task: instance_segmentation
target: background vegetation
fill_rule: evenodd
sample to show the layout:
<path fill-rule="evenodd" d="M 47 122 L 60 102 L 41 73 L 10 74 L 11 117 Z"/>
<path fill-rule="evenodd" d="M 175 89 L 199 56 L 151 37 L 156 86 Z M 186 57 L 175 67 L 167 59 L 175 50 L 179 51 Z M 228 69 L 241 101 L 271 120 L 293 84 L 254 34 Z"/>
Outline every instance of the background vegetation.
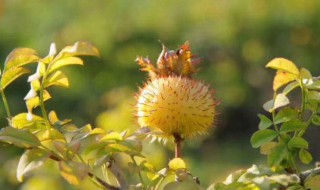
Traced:
<path fill-rule="evenodd" d="M 73 67 L 66 70 L 71 78 L 71 88 L 67 90 L 55 89 L 55 99 L 49 102 L 48 106 L 67 118 L 71 118 L 80 125 L 88 123 L 108 129 L 121 130 L 125 128 L 136 129 L 138 126 L 132 116 L 135 93 L 146 77 L 146 73 L 142 73 L 134 61 L 137 55 L 148 56 L 154 61 L 161 50 L 160 40 L 171 49 L 175 49 L 186 40 L 190 41 L 193 52 L 203 58 L 202 69 L 195 77 L 211 84 L 222 103 L 219 107 L 217 126 L 209 136 L 185 145 L 185 159 L 192 173 L 199 176 L 202 184 L 206 185 L 224 178 L 231 171 L 244 167 L 248 168 L 253 163 L 265 163 L 265 159 L 260 156 L 257 149 L 252 149 L 249 140 L 258 123 L 257 113 L 263 112 L 261 105 L 272 97 L 271 85 L 273 72 L 265 69 L 264 65 L 274 57 L 285 57 L 292 60 L 299 65 L 308 68 L 313 74 L 320 73 L 319 60 L 320 39 L 317 35 L 320 31 L 320 2 L 315 0 L 305 1 L 294 0 L 272 1 L 262 1 L 247 0 L 237 1 L 183 0 L 171 1 L 167 0 L 157 1 L 144 0 L 136 1 L 124 0 L 114 1 L 90 0 L 51 1 L 35 0 L 31 1 L 15 0 L 1 0 L 0 5 L 0 56 L 2 64 L 9 51 L 16 47 L 28 47 L 36 49 L 44 56 L 48 53 L 49 44 L 54 41 L 59 49 L 80 40 L 92 41 L 100 50 L 102 58 L 86 58 L 86 67 Z M 61 179 L 54 163 L 48 164 L 42 169 L 38 169 L 24 184 L 19 184 L 15 178 L 15 168 L 20 150 L 1 143 L 0 150 L 0 189 L 86 189 L 91 186 L 90 181 L 78 187 L 72 187 Z M 25 110 L 23 98 L 28 91 L 27 76 L 6 90 L 13 113 Z M 156 143 L 145 149 L 145 154 L 152 155 L 152 162 L 162 166 L 174 155 L 169 149 L 161 149 Z M 320 138 L 317 132 L 308 135 L 310 139 Z M 1 126 L 6 126 L 6 120 L 1 119 Z M 312 152 L 317 152 L 319 147 L 311 147 Z M 4 118 L 4 110 L 0 109 L 1 118 Z M 319 160 L 319 155 L 313 159 Z"/>

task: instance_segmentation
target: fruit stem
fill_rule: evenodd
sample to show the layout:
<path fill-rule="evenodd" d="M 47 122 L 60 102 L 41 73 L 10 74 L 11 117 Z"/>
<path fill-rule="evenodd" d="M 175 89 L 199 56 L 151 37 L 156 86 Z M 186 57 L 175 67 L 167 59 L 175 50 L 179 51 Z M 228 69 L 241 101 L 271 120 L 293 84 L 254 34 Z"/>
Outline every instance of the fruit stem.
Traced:
<path fill-rule="evenodd" d="M 182 156 L 182 146 L 183 138 L 179 135 L 181 134 L 175 133 L 173 134 L 175 141 L 174 139 L 175 145 L 175 158 L 181 158 Z"/>

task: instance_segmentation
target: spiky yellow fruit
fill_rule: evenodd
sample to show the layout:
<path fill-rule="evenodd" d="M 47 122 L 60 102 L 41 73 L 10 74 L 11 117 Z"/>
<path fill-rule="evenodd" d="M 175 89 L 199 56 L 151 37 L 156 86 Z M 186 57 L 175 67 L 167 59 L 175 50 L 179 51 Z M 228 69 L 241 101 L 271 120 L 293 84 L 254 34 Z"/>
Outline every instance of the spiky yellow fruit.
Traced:
<path fill-rule="evenodd" d="M 187 137 L 191 137 L 197 134 L 201 134 L 206 133 L 211 126 L 213 126 L 216 112 L 215 108 L 216 104 L 212 91 L 203 83 L 199 81 L 185 77 L 173 76 L 161 77 L 150 80 L 140 92 L 137 97 L 137 110 L 138 122 L 141 127 L 147 127 L 159 129 L 166 135 L 170 136 L 180 135 L 182 138 Z"/>

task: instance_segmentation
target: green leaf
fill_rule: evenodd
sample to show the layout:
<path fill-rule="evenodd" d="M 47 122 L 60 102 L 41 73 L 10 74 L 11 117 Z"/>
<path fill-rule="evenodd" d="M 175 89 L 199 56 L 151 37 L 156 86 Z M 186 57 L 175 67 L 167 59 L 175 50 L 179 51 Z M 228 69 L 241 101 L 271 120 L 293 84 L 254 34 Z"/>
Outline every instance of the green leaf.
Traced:
<path fill-rule="evenodd" d="M 268 156 L 268 163 L 271 167 L 274 166 L 278 166 L 280 163 L 285 157 L 287 153 L 287 150 L 285 145 L 283 144 L 279 144 L 273 148 L 271 153 Z"/>
<path fill-rule="evenodd" d="M 81 163 L 75 162 L 71 162 L 73 161 L 68 162 L 61 161 L 59 164 L 60 173 L 64 179 L 73 185 L 79 185 L 82 180 L 87 176 L 89 170 L 87 166 Z"/>
<path fill-rule="evenodd" d="M 260 128 L 258 129 L 265 129 L 271 126 L 273 123 L 269 118 L 264 115 L 260 114 L 258 114 L 259 119 L 260 117 L 260 122 L 258 127 Z"/>
<path fill-rule="evenodd" d="M 0 140 L 6 142 L 13 144 L 16 146 L 25 148 L 38 147 L 40 144 L 40 142 L 37 137 L 28 131 L 26 130 L 17 129 L 12 127 L 5 127 L 7 128 L 2 128 L 0 132 Z"/>
<path fill-rule="evenodd" d="M 312 118 L 312 123 L 315 125 L 320 126 L 320 116 L 318 115 L 313 115 Z"/>
<path fill-rule="evenodd" d="M 179 158 L 175 158 L 171 160 L 170 161 L 168 165 L 171 170 L 175 171 L 179 169 L 186 169 L 186 165 L 183 159 Z"/>
<path fill-rule="evenodd" d="M 40 59 L 39 58 L 36 54 L 36 51 L 32 49 L 28 48 L 17 48 L 10 52 L 5 61 L 5 65 L 4 72 L 16 67 L 20 67 L 27 64 L 34 62 L 36 62 Z"/>
<path fill-rule="evenodd" d="M 297 120 L 293 120 L 283 123 L 280 129 L 280 133 L 295 132 L 293 131 L 305 130 L 307 126 L 306 123 L 305 123 L 301 121 L 296 119 Z"/>
<path fill-rule="evenodd" d="M 277 124 L 281 123 L 286 122 L 299 117 L 299 114 L 297 110 L 290 108 L 284 108 L 280 110 L 275 117 L 274 122 L 276 124 Z"/>
<path fill-rule="evenodd" d="M 301 149 L 299 152 L 299 157 L 300 161 L 304 164 L 309 164 L 312 160 L 312 155 L 309 153 L 310 152 L 304 149 Z"/>
<path fill-rule="evenodd" d="M 76 57 L 65 57 L 60 59 L 59 59 L 56 61 L 52 63 L 51 63 L 48 73 L 50 73 L 57 69 L 58 69 L 64 66 L 71 65 L 83 65 L 83 61 L 80 58 Z"/>
<path fill-rule="evenodd" d="M 308 144 L 309 144 L 306 140 L 301 137 L 293 137 L 288 143 L 288 147 L 291 148 L 301 148 L 308 149 Z"/>
<path fill-rule="evenodd" d="M 20 158 L 17 169 L 17 173 L 16 175 L 19 182 L 21 182 L 23 181 L 23 177 L 29 172 L 39 167 L 44 163 L 44 159 L 48 157 L 49 155 L 49 153 L 41 149 L 32 149 L 30 150 L 26 150 L 22 156 Z"/>
<path fill-rule="evenodd" d="M 306 95 L 308 101 L 311 100 L 313 100 L 320 101 L 320 93 L 316 91 L 308 91 Z"/>
<path fill-rule="evenodd" d="M 318 80 L 316 81 L 312 82 L 314 83 L 308 84 L 306 86 L 307 88 L 311 90 L 320 90 L 320 81 Z"/>
<path fill-rule="evenodd" d="M 310 176 L 305 180 L 304 185 L 305 183 L 305 188 L 312 190 L 316 190 L 320 189 L 320 175 L 313 175 L 311 176 Z"/>
<path fill-rule="evenodd" d="M 56 86 L 69 87 L 69 83 L 68 79 L 65 75 L 65 74 L 60 71 L 57 71 L 53 73 L 49 75 L 49 76 L 45 82 L 44 84 L 45 88 L 51 86 L 55 85 Z"/>
<path fill-rule="evenodd" d="M 21 67 L 16 67 L 12 68 L 3 73 L 1 77 L 1 88 L 4 89 L 11 83 L 18 78 L 24 74 L 29 73 L 29 70 Z"/>
<path fill-rule="evenodd" d="M 300 73 L 298 68 L 297 67 L 293 62 L 284 58 L 274 58 L 274 59 L 267 63 L 266 67 L 278 70 L 282 70 L 295 75 L 299 76 Z"/>
<path fill-rule="evenodd" d="M 274 110 L 281 107 L 288 105 L 290 102 L 288 98 L 287 98 L 285 94 L 281 93 L 277 95 L 274 102 L 273 110 Z"/>
<path fill-rule="evenodd" d="M 257 148 L 266 143 L 271 141 L 278 135 L 276 131 L 269 129 L 265 129 L 257 131 L 252 135 L 251 139 L 251 143 L 254 148 Z"/>

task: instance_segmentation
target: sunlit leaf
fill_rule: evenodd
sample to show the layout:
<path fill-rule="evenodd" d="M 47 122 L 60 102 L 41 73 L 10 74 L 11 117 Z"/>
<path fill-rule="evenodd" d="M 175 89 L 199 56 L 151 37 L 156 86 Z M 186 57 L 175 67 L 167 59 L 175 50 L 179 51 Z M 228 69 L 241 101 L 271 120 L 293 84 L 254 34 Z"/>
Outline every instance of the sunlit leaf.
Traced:
<path fill-rule="evenodd" d="M 305 164 L 309 164 L 312 160 L 312 155 L 309 153 L 310 152 L 304 149 L 301 149 L 299 152 L 299 158 L 301 162 Z"/>
<path fill-rule="evenodd" d="M 66 78 L 65 74 L 60 71 L 57 71 L 53 73 L 49 75 L 49 76 L 45 82 L 44 85 L 46 87 L 52 86 L 52 85 L 65 87 L 69 87 L 69 81 L 67 77 Z"/>
<path fill-rule="evenodd" d="M 63 134 L 56 129 L 54 128 L 50 128 L 48 129 L 42 130 L 37 132 L 36 134 L 39 139 L 41 142 L 48 141 L 52 141 L 56 140 L 60 141 L 65 142 L 65 138 Z"/>
<path fill-rule="evenodd" d="M 276 73 L 276 74 L 273 81 L 273 90 L 276 91 L 281 87 L 298 78 L 297 75 L 295 75 L 291 73 L 285 71 L 279 70 Z"/>
<path fill-rule="evenodd" d="M 28 121 L 27 118 L 27 113 L 20 113 L 12 118 L 11 123 L 12 127 L 19 129 L 27 129 L 38 130 L 45 129 L 45 121 L 42 117 L 35 115 L 33 115 L 33 117 L 32 121 Z"/>
<path fill-rule="evenodd" d="M 291 148 L 301 148 L 308 149 L 308 147 L 309 143 L 304 139 L 301 137 L 293 137 L 288 143 L 288 147 Z"/>
<path fill-rule="evenodd" d="M 274 110 L 281 107 L 288 105 L 290 102 L 288 98 L 282 93 L 281 93 L 277 95 L 275 99 L 273 108 Z"/>
<path fill-rule="evenodd" d="M 41 149 L 32 149 L 30 150 L 26 150 L 22 156 L 20 158 L 17 169 L 17 173 L 16 175 L 19 182 L 21 182 L 23 181 L 23 177 L 30 171 L 39 167 L 43 164 L 45 157 L 46 159 L 49 155 L 49 153 Z"/>
<path fill-rule="evenodd" d="M 101 142 L 110 141 L 122 141 L 123 139 L 120 133 L 116 132 L 111 132 L 107 134 L 100 139 Z"/>
<path fill-rule="evenodd" d="M 183 159 L 179 158 L 175 158 L 171 160 L 170 161 L 168 165 L 170 169 L 175 171 L 179 169 L 185 169 L 186 167 L 186 165 Z"/>
<path fill-rule="evenodd" d="M 50 111 L 48 115 L 49 119 L 50 122 L 54 124 L 55 123 L 60 121 L 57 116 L 56 112 L 54 111 Z"/>
<path fill-rule="evenodd" d="M 259 130 L 254 133 L 251 138 L 251 141 L 252 147 L 257 148 L 266 143 L 271 141 L 278 135 L 276 131 L 269 129 L 262 129 L 264 130 Z"/>
<path fill-rule="evenodd" d="M 285 157 L 287 153 L 287 150 L 285 145 L 283 144 L 279 144 L 273 148 L 271 152 L 268 156 L 268 164 L 271 166 L 278 166 L 280 163 Z"/>
<path fill-rule="evenodd" d="M 6 128 L 2 128 L 0 132 L 0 140 L 8 143 L 13 144 L 16 146 L 26 148 L 36 147 L 40 145 L 40 142 L 37 137 L 28 131 L 26 130 L 18 129 L 11 127 L 4 127 Z"/>
<path fill-rule="evenodd" d="M 275 70 L 280 70 L 293 74 L 297 76 L 299 76 L 299 70 L 295 64 L 291 61 L 284 58 L 276 58 L 267 63 L 266 67 L 268 68 L 277 69 Z"/>
<path fill-rule="evenodd" d="M 50 66 L 48 73 L 50 73 L 57 69 L 58 69 L 64 66 L 71 65 L 83 65 L 83 61 L 80 58 L 76 57 L 64 57 L 66 58 L 62 58 L 52 63 Z"/>
<path fill-rule="evenodd" d="M 104 130 L 100 128 L 95 128 L 89 133 L 92 134 L 105 134 L 106 133 L 105 130 Z"/>
<path fill-rule="evenodd" d="M 99 57 L 100 55 L 100 54 L 97 48 L 89 42 L 83 41 L 78 41 L 80 42 L 76 42 L 73 46 L 68 46 L 61 50 L 61 51 L 57 57 L 78 56 L 95 56 Z"/>
<path fill-rule="evenodd" d="M 16 79 L 18 78 L 24 74 L 29 73 L 29 70 L 21 67 L 15 67 L 13 68 L 12 68 L 3 73 L 1 77 L 1 88 L 4 89 L 11 83 Z"/>
<path fill-rule="evenodd" d="M 273 123 L 269 118 L 264 115 L 260 114 L 258 114 L 259 119 L 260 117 L 260 122 L 258 127 L 260 128 L 258 129 L 265 129 L 271 126 Z"/>
<path fill-rule="evenodd" d="M 27 64 L 31 63 L 36 62 L 40 59 L 39 58 L 36 54 L 36 51 L 32 49 L 28 48 L 17 48 L 10 52 L 5 61 L 5 65 L 4 72 L 5 72 L 15 67 L 20 67 Z"/>
<path fill-rule="evenodd" d="M 40 85 L 40 80 L 33 80 L 31 83 L 32 87 L 34 91 L 38 91 L 40 89 L 41 83 Z"/>
<path fill-rule="evenodd" d="M 81 163 L 75 162 L 66 162 L 60 161 L 59 164 L 60 173 L 66 181 L 73 185 L 79 185 L 80 182 L 87 176 L 88 172 L 89 171 L 87 166 Z"/>
<path fill-rule="evenodd" d="M 295 132 L 293 131 L 305 130 L 307 126 L 306 123 L 302 122 L 302 121 L 295 119 L 297 120 L 293 120 L 283 123 L 283 124 L 280 129 L 280 133 Z"/>
<path fill-rule="evenodd" d="M 39 106 L 40 102 L 39 96 L 36 96 L 36 97 L 26 100 L 26 103 L 28 110 L 31 110 Z M 43 93 L 43 100 L 44 102 L 50 99 L 51 97 L 51 96 L 48 91 L 44 90 Z"/>
<path fill-rule="evenodd" d="M 275 117 L 274 122 L 276 124 L 278 124 L 289 121 L 293 119 L 298 118 L 299 114 L 298 111 L 292 108 L 284 108 L 280 110 Z"/>

